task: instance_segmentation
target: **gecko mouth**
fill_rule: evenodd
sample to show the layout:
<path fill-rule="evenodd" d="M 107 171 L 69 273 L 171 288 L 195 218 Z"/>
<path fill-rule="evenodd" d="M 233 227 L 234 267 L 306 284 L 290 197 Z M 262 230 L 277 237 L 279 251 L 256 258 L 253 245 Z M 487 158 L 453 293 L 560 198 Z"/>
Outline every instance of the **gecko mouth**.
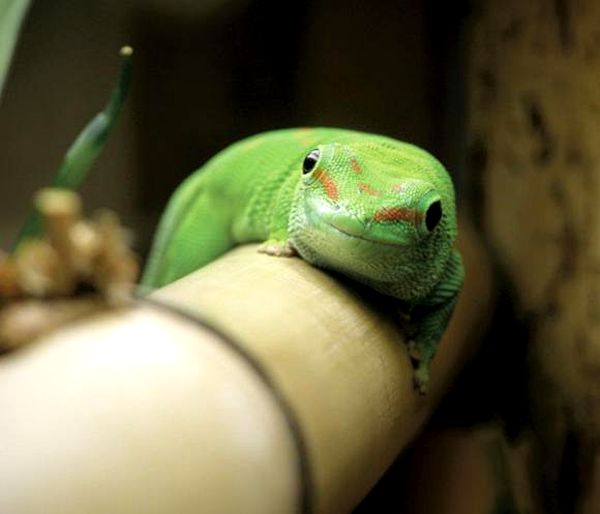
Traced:
<path fill-rule="evenodd" d="M 355 234 L 343 229 L 328 221 L 324 221 L 328 226 L 341 233 L 348 237 L 359 240 L 365 241 L 370 243 L 388 246 L 397 247 L 406 246 L 399 243 L 374 239 Z"/>

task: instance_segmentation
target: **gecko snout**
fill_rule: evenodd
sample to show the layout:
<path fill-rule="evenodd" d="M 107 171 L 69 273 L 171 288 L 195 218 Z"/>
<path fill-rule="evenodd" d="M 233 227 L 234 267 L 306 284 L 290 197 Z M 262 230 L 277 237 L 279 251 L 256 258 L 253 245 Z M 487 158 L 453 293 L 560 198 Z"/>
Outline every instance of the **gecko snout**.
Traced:
<path fill-rule="evenodd" d="M 437 191 L 429 188 L 421 195 L 417 193 L 412 195 L 415 200 L 407 205 L 392 204 L 378 209 L 370 220 L 363 225 L 371 235 L 376 234 L 382 240 L 388 240 L 396 244 L 412 244 L 416 239 L 420 240 L 431 234 L 439 224 L 443 217 L 443 209 L 441 197 Z M 413 226 L 414 230 L 407 230 L 407 225 Z"/>

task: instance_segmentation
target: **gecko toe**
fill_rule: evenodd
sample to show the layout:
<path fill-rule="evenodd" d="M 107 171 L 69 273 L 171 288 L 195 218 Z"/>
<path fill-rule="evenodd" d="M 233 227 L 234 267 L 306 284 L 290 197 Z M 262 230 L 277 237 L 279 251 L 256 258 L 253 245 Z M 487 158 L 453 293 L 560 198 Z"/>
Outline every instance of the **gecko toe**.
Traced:
<path fill-rule="evenodd" d="M 258 253 L 264 253 L 271 256 L 282 257 L 292 257 L 298 254 L 289 241 L 281 242 L 269 240 L 260 245 L 258 249 Z"/>

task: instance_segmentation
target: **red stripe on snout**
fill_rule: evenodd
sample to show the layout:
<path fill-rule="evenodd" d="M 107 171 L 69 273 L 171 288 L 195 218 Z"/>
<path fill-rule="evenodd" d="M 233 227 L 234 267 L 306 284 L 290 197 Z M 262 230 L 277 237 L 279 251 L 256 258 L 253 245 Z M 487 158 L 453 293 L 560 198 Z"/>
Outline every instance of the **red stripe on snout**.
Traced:
<path fill-rule="evenodd" d="M 419 214 L 415 211 L 407 208 L 399 207 L 386 207 L 376 211 L 373 217 L 373 220 L 378 222 L 389 221 L 402 221 L 413 222 L 417 221 Z"/>
<path fill-rule="evenodd" d="M 323 186 L 328 197 L 336 202 L 339 198 L 339 192 L 336 184 L 334 181 L 325 170 L 318 170 L 314 176 Z"/>

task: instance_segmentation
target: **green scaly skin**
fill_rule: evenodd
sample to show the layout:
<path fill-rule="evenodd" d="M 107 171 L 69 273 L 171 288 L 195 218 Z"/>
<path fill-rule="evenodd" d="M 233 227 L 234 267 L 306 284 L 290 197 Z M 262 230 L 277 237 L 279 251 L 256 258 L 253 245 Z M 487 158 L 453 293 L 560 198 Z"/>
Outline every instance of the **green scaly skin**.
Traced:
<path fill-rule="evenodd" d="M 287 256 L 296 253 L 315 266 L 340 272 L 394 299 L 408 319 L 407 333 L 410 352 L 416 365 L 415 383 L 421 394 L 427 391 L 430 364 L 440 339 L 449 321 L 463 281 L 463 270 L 460 255 L 453 247 L 457 232 L 453 185 L 445 169 L 436 159 L 420 148 L 387 137 L 340 129 L 317 128 L 278 130 L 248 138 L 225 149 L 182 183 L 173 196 L 163 216 L 142 281 L 143 286 L 161 287 L 207 264 L 237 244 L 263 240 L 261 250 L 272 255 Z M 312 151 L 312 159 L 305 160 Z"/>

